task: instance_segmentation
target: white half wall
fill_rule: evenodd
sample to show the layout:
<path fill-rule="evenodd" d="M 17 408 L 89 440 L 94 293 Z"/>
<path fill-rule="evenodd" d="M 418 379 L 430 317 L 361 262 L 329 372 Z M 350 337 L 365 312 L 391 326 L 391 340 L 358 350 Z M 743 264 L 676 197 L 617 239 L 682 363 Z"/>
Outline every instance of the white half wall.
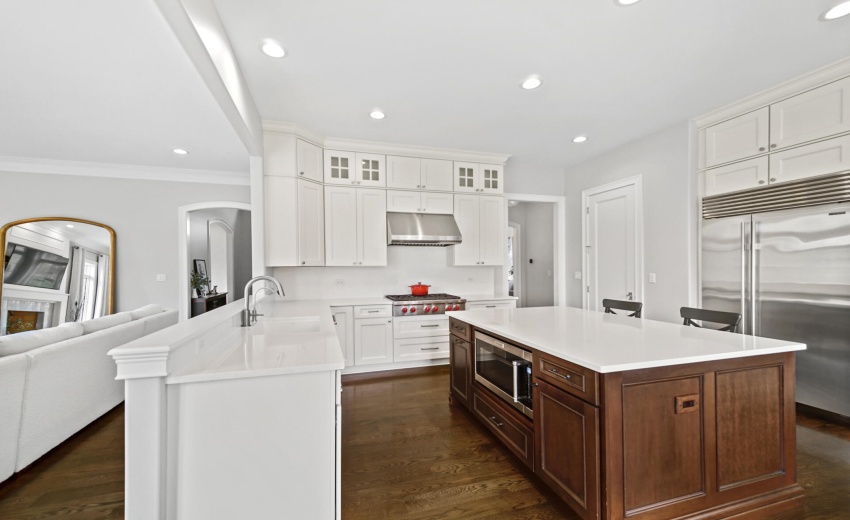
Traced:
<path fill-rule="evenodd" d="M 610 151 L 594 160 L 566 169 L 564 177 L 564 190 L 567 202 L 567 252 L 568 306 L 581 307 L 584 282 L 574 278 L 573 273 L 582 271 L 582 191 L 614 181 L 638 175 L 643 175 L 644 209 L 644 317 L 667 322 L 680 322 L 679 308 L 696 303 L 696 249 L 697 203 L 696 195 L 697 175 L 692 153 L 695 133 L 690 122 L 683 122 Z M 648 273 L 657 273 L 657 283 L 648 284 Z"/>
<path fill-rule="evenodd" d="M 27 173 L 12 173 L 0 171 L 0 222 L 4 223 L 27 218 L 50 216 L 73 217 L 95 221 L 111 226 L 116 231 L 116 312 L 131 310 L 150 303 L 157 303 L 167 308 L 177 309 L 179 292 L 178 269 L 183 269 L 178 260 L 177 207 L 193 203 L 223 200 L 248 203 L 250 199 L 250 187 L 246 186 L 154 181 L 97 177 Z M 156 274 L 166 274 L 166 282 L 156 282 Z"/>

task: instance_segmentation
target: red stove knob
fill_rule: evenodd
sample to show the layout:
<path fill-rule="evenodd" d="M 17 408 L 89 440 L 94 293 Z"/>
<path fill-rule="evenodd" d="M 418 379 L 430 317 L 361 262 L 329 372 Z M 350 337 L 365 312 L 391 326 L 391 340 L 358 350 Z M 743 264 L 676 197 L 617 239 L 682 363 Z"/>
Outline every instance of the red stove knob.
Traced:
<path fill-rule="evenodd" d="M 454 306 L 454 310 L 456 311 L 460 310 L 460 305 L 456 304 Z"/>
<path fill-rule="evenodd" d="M 422 311 L 427 313 L 431 311 L 429 310 L 431 310 L 429 306 L 425 306 Z"/>
<path fill-rule="evenodd" d="M 432 312 L 438 312 L 438 308 L 436 306 L 432 306 L 431 309 Z"/>
<path fill-rule="evenodd" d="M 401 310 L 402 313 L 406 314 L 408 312 L 408 308 L 407 307 L 403 307 Z"/>
<path fill-rule="evenodd" d="M 416 308 L 415 307 L 411 307 L 409 312 L 411 313 L 415 313 L 416 312 Z"/>
<path fill-rule="evenodd" d="M 452 311 L 453 309 L 452 310 L 452 305 L 446 305 L 445 310 L 446 311 Z"/>

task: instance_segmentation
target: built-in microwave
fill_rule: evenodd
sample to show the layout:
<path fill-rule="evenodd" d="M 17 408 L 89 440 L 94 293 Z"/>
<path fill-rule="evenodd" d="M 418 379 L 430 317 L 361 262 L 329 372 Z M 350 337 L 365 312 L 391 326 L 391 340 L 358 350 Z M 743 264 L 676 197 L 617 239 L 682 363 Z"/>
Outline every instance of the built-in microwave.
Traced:
<path fill-rule="evenodd" d="M 480 332 L 476 331 L 474 336 L 475 380 L 493 392 L 499 397 L 529 417 L 533 418 L 532 397 L 532 353 L 514 345 L 509 344 Z"/>

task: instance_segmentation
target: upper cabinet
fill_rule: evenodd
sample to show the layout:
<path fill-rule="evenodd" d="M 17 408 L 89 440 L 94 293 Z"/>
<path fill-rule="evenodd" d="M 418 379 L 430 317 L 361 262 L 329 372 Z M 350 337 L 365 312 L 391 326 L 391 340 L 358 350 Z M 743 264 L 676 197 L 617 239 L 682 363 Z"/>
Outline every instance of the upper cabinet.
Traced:
<path fill-rule="evenodd" d="M 779 102 L 770 106 L 770 149 L 778 149 L 795 145 L 850 131 L 850 78 L 845 78 Z"/>
<path fill-rule="evenodd" d="M 487 194 L 504 194 L 504 177 L 503 166 L 499 165 L 480 164 L 474 163 L 454 162 L 455 178 L 454 190 L 458 192 L 465 192 Z"/>
<path fill-rule="evenodd" d="M 324 266 L 324 221 L 323 186 L 307 180 L 281 176 L 268 175 L 264 177 L 265 219 L 265 250 L 267 266 Z"/>
<path fill-rule="evenodd" d="M 768 133 L 769 125 L 769 109 L 765 107 L 709 127 L 705 131 L 705 165 L 709 167 L 738 160 L 765 152 L 769 143 Z"/>
<path fill-rule="evenodd" d="M 294 136 L 268 133 L 264 135 L 264 174 L 268 176 L 277 176 L 296 177 L 317 182 L 323 182 L 322 163 L 322 148 L 314 144 Z"/>
<path fill-rule="evenodd" d="M 705 184 L 704 195 L 707 197 L 723 193 L 742 190 L 768 184 L 768 157 L 758 157 L 753 159 L 747 160 L 708 170 L 705 173 Z"/>
<path fill-rule="evenodd" d="M 408 191 L 394 190 L 387 190 L 387 211 L 395 212 L 418 213 L 447 214 L 452 214 L 454 210 L 453 196 L 451 193 L 435 192 Z"/>
<path fill-rule="evenodd" d="M 453 162 L 448 160 L 426 159 L 421 159 L 421 189 L 426 189 L 430 191 L 445 191 L 450 192 L 454 190 L 454 183 Z"/>
<path fill-rule="evenodd" d="M 360 153 L 332 150 L 324 150 L 324 183 L 354 186 L 365 186 L 382 187 L 386 186 L 385 169 L 385 155 Z"/>
<path fill-rule="evenodd" d="M 357 153 L 355 154 L 357 165 L 357 180 L 356 185 L 361 186 L 365 186 L 382 187 L 386 186 L 385 169 L 385 156 L 376 154 Z"/>
<path fill-rule="evenodd" d="M 326 266 L 387 266 L 386 215 L 386 194 L 384 190 L 327 186 L 324 192 L 325 228 L 324 233 Z"/>
<path fill-rule="evenodd" d="M 449 263 L 454 266 L 495 265 L 503 265 L 503 258 L 506 245 L 504 230 L 507 224 L 505 217 L 505 201 L 503 197 L 489 196 L 476 196 L 472 194 L 459 194 L 454 196 L 454 202 L 455 206 L 454 215 L 463 237 L 462 243 L 449 247 Z"/>
<path fill-rule="evenodd" d="M 321 148 L 313 144 L 301 139 L 296 139 L 296 159 L 298 175 L 299 177 L 318 182 L 323 182 L 323 152 Z"/>
<path fill-rule="evenodd" d="M 782 151 L 770 156 L 769 175 L 770 184 L 790 181 L 837 172 L 850 169 L 850 134 L 840 137 L 826 140 Z"/>
<path fill-rule="evenodd" d="M 401 189 L 417 189 L 433 191 L 453 191 L 454 187 L 453 176 L 453 161 L 394 156 L 387 156 L 387 171 L 386 184 L 388 188 Z"/>

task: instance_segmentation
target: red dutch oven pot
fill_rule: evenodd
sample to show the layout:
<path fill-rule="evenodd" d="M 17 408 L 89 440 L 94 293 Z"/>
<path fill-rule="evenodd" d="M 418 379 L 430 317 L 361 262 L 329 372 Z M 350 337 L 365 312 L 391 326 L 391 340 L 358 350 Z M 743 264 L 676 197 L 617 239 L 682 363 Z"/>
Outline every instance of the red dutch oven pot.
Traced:
<path fill-rule="evenodd" d="M 424 296 L 428 295 L 428 289 L 431 285 L 424 285 L 419 281 L 417 284 L 409 286 L 411 290 L 411 294 L 414 296 Z"/>

